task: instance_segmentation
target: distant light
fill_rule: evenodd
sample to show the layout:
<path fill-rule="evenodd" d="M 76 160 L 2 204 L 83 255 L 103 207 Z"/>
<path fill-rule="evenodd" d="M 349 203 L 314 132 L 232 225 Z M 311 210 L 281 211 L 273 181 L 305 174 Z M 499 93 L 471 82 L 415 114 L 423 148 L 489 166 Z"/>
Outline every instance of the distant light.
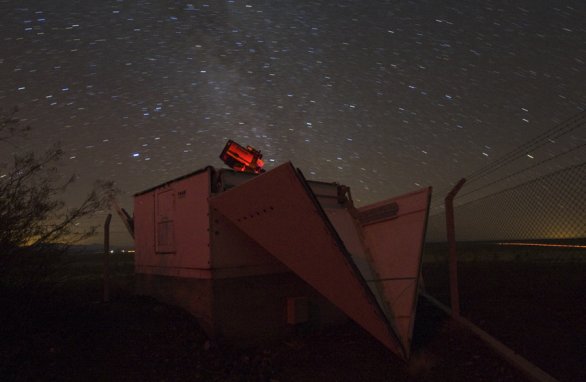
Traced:
<path fill-rule="evenodd" d="M 140 155 L 140 153 L 132 153 L 132 157 L 139 157 Z"/>
<path fill-rule="evenodd" d="M 497 245 L 504 246 L 525 246 L 546 247 L 571 248 L 586 248 L 586 245 L 580 245 L 558 244 L 536 243 L 528 243 L 516 242 L 508 243 L 510 242 L 506 242 L 502 243 L 497 243 Z"/>
<path fill-rule="evenodd" d="M 527 157 L 531 158 L 529 159 L 534 159 L 534 156 L 530 155 L 532 154 L 527 154 Z"/>

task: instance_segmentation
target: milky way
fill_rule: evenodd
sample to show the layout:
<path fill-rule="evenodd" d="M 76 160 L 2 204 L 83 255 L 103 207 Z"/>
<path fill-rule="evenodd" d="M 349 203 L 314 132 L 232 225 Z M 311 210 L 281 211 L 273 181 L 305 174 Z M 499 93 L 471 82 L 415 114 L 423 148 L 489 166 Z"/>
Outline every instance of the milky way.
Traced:
<path fill-rule="evenodd" d="M 131 207 L 131 194 L 208 165 L 223 167 L 218 156 L 227 138 L 261 149 L 269 169 L 290 159 L 308 178 L 349 184 L 358 205 L 430 185 L 442 189 L 585 108 L 586 4 L 583 0 L 462 1 L 233 1 L 214 2 L 134 1 L 62 2 L 0 1 L 0 108 L 20 107 L 19 117 L 34 130 L 15 146 L 3 146 L 0 158 L 3 166 L 16 151 L 39 150 L 58 140 L 66 151 L 63 171 L 79 175 L 78 185 L 65 197 L 72 203 L 97 179 L 114 180 L 122 191 L 121 204 Z M 586 140 L 583 128 L 562 142 L 526 157 L 529 161 Z M 127 240 L 121 232 L 117 241 Z"/>

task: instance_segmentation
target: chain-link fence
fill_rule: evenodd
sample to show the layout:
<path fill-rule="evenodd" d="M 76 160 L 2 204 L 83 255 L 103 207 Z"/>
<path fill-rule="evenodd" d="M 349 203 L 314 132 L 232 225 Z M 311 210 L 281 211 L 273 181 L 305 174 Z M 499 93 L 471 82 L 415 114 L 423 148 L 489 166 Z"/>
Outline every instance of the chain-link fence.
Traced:
<path fill-rule="evenodd" d="M 586 237 L 586 162 L 545 175 L 522 184 L 461 204 L 457 204 L 454 211 L 456 224 L 456 239 L 464 241 L 499 241 L 540 240 L 565 239 L 573 242 Z M 441 211 L 429 218 L 428 240 L 435 242 L 446 241 L 445 214 Z M 462 194 L 467 190 L 465 185 Z"/>
<path fill-rule="evenodd" d="M 430 213 L 422 273 L 427 292 L 447 305 L 451 302 L 450 283 L 456 281 L 461 315 L 469 319 L 533 363 L 560 380 L 586 380 L 586 354 L 582 344 L 586 336 L 586 306 L 583 302 L 586 291 L 586 161 L 585 113 L 581 113 L 528 145 L 523 145 L 513 152 L 471 175 L 454 200 L 454 207 L 457 265 L 457 277 L 450 275 L 444 199 L 450 190 L 436 192 Z M 564 137 L 559 131 L 572 134 Z"/>

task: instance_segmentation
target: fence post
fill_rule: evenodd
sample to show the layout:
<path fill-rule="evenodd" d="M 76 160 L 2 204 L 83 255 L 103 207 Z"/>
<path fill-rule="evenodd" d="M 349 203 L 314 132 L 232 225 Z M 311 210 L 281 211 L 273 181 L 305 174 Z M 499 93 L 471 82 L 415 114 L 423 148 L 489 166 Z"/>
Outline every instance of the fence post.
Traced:
<path fill-rule="evenodd" d="M 104 247 L 103 270 L 103 302 L 109 302 L 110 282 L 110 271 L 109 266 L 110 248 L 109 244 L 110 228 L 110 222 L 113 214 L 108 214 L 105 221 L 104 226 Z"/>
<path fill-rule="evenodd" d="M 445 198 L 446 226 L 447 238 L 449 249 L 449 267 L 450 289 L 450 298 L 452 315 L 459 317 L 460 315 L 460 309 L 458 283 L 458 267 L 455 234 L 455 229 L 453 205 L 453 200 L 466 181 L 463 177 L 452 189 Z"/>

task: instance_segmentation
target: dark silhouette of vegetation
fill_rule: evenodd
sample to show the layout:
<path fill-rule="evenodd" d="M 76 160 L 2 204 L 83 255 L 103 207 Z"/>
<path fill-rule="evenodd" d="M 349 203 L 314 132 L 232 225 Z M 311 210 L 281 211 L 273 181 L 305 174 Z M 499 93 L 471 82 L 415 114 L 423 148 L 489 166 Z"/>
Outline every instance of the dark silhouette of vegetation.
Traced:
<path fill-rule="evenodd" d="M 109 199 L 114 192 L 113 184 L 109 182 L 97 182 L 94 188 L 77 207 L 67 206 L 62 198 L 70 185 L 75 181 L 75 175 L 65 179 L 59 172 L 58 165 L 64 154 L 57 144 L 42 153 L 29 152 L 17 153 L 6 163 L 0 163 L 0 289 L 13 291 L 18 289 L 38 287 L 42 281 L 46 280 L 58 262 L 59 257 L 72 245 L 94 235 L 96 227 L 77 226 L 79 221 L 92 215 L 107 206 Z M 11 146 L 18 148 L 15 142 L 25 137 L 30 128 L 22 123 L 16 116 L 17 109 L 8 112 L 0 110 L 0 146 Z"/>

